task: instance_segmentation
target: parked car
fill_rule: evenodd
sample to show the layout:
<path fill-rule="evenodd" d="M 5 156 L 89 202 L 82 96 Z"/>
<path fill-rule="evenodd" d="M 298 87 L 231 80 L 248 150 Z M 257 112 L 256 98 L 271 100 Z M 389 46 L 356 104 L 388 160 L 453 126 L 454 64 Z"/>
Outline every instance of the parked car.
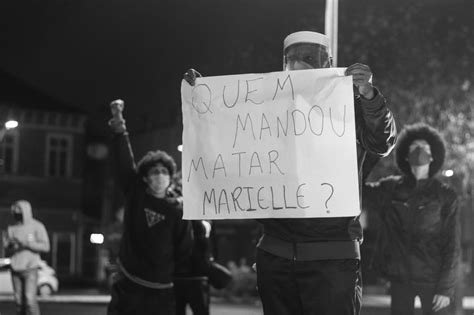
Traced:
<path fill-rule="evenodd" d="M 49 266 L 43 259 L 40 263 L 38 273 L 38 295 L 43 296 L 48 296 L 58 291 L 59 283 L 54 269 Z M 12 294 L 13 292 L 10 269 L 10 258 L 0 258 L 0 294 Z"/>

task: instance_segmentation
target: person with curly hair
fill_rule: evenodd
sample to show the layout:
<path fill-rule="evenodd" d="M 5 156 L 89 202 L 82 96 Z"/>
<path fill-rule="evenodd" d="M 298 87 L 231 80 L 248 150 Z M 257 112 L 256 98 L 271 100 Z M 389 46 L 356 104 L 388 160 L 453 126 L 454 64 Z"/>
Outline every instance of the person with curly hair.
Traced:
<path fill-rule="evenodd" d="M 175 315 L 176 309 L 173 285 L 173 278 L 175 266 L 188 259 L 192 251 L 193 241 L 190 233 L 191 227 L 190 222 L 182 220 L 182 205 L 180 196 L 171 189 L 171 180 L 176 170 L 176 165 L 172 157 L 162 150 L 150 151 L 136 164 L 122 113 L 124 105 L 122 100 L 117 100 L 111 103 L 111 109 L 113 118 L 108 122 L 115 136 L 114 147 L 118 158 L 117 173 L 125 195 L 123 233 L 117 263 L 119 271 L 113 281 L 111 294 L 112 298 L 108 308 L 108 314 L 156 314 Z"/>
<path fill-rule="evenodd" d="M 364 184 L 363 193 L 364 208 L 376 215 L 380 222 L 373 261 L 373 268 L 390 281 L 391 307 L 391 315 L 407 315 L 414 314 L 414 298 L 419 296 L 424 314 L 450 314 L 447 307 L 453 298 L 460 258 L 460 228 L 457 198 L 455 191 L 442 182 L 435 176 L 442 167 L 445 157 L 445 146 L 440 133 L 429 125 L 420 123 L 406 126 L 400 133 L 396 148 L 396 163 L 402 175 L 383 178 L 377 182 Z"/>

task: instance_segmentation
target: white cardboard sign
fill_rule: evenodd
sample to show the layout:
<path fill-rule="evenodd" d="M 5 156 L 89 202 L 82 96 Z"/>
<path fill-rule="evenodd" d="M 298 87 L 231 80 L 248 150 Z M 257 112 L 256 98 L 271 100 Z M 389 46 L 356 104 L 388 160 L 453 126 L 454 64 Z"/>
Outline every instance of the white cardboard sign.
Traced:
<path fill-rule="evenodd" d="M 183 79 L 181 88 L 183 119 L 183 143 L 182 170 L 185 219 L 226 219 L 336 217 L 354 216 L 360 214 L 352 76 L 344 76 L 344 68 L 325 69 L 221 76 L 197 78 L 195 86 L 191 86 Z"/>

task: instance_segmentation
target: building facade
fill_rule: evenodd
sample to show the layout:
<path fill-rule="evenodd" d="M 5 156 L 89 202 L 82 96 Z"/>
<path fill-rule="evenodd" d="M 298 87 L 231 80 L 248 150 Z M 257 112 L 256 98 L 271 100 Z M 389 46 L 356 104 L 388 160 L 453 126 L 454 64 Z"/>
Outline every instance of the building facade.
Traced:
<path fill-rule="evenodd" d="M 85 256 L 93 260 L 94 255 L 84 255 L 87 250 L 87 237 L 96 224 L 94 220 L 86 218 L 83 214 L 83 180 L 85 153 L 85 138 L 86 116 L 83 112 L 72 109 L 27 85 L 13 76 L 2 73 L 0 80 L 0 123 L 10 120 L 18 121 L 18 127 L 7 131 L 0 145 L 0 233 L 5 236 L 7 226 L 11 223 L 10 206 L 15 200 L 26 199 L 32 204 L 33 216 L 43 222 L 49 234 L 51 245 L 51 251 L 43 257 L 56 271 L 60 278 L 77 277 L 89 274 L 88 268 L 94 269 L 95 261 L 88 262 Z M 3 241 L 0 247 L 0 256 L 4 256 Z"/>

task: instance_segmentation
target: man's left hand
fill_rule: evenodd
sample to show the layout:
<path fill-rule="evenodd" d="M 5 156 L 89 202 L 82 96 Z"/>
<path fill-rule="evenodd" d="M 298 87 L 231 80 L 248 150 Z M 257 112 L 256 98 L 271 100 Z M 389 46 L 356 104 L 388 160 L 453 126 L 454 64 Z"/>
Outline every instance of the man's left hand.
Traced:
<path fill-rule="evenodd" d="M 434 312 L 436 312 L 450 305 L 450 299 L 448 296 L 440 295 L 436 294 L 433 298 L 433 306 L 432 308 Z"/>
<path fill-rule="evenodd" d="M 374 89 L 371 83 L 371 79 L 373 74 L 369 66 L 359 63 L 355 63 L 347 68 L 344 75 L 348 76 L 353 75 L 353 85 L 357 88 L 359 93 L 365 98 L 369 100 L 373 98 L 375 94 Z"/>

